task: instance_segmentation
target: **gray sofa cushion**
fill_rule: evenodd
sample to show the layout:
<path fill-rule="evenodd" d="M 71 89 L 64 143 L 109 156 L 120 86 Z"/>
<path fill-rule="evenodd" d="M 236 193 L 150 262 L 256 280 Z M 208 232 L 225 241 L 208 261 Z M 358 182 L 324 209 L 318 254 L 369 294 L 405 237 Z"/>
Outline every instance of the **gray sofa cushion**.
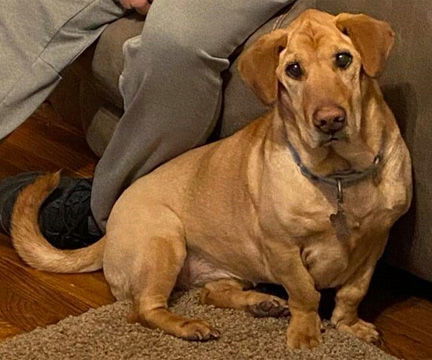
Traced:
<path fill-rule="evenodd" d="M 119 108 L 123 108 L 123 101 L 118 88 L 118 81 L 123 68 L 124 61 L 123 56 L 123 45 L 125 41 L 140 34 L 144 24 L 144 17 L 134 13 L 130 15 L 122 18 L 109 25 L 102 34 L 97 44 L 94 55 L 92 65 L 92 73 L 95 78 L 105 90 L 105 95 L 111 100 L 113 104 Z"/>

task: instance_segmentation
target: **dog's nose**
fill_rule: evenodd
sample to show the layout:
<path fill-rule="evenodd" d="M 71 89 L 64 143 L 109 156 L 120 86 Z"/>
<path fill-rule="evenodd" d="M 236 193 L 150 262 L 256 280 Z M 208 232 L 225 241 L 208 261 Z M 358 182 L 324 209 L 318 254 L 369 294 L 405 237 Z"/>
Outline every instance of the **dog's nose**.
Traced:
<path fill-rule="evenodd" d="M 327 134 L 333 134 L 344 128 L 346 124 L 346 113 L 344 109 L 340 107 L 334 106 L 327 106 L 319 109 L 314 113 L 313 118 L 313 122 L 316 127 L 321 131 Z"/>

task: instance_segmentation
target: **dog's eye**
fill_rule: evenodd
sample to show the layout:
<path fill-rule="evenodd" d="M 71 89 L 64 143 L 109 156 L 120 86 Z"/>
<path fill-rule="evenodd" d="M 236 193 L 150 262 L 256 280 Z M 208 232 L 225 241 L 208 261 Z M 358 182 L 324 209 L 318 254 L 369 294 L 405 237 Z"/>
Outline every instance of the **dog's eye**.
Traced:
<path fill-rule="evenodd" d="M 286 72 L 288 75 L 289 76 L 294 79 L 298 79 L 303 75 L 303 71 L 299 63 L 297 62 L 296 62 L 289 64 L 286 68 Z"/>
<path fill-rule="evenodd" d="M 350 53 L 346 52 L 342 52 L 335 55 L 335 62 L 336 66 L 342 69 L 344 69 L 348 68 L 352 61 L 352 56 Z"/>

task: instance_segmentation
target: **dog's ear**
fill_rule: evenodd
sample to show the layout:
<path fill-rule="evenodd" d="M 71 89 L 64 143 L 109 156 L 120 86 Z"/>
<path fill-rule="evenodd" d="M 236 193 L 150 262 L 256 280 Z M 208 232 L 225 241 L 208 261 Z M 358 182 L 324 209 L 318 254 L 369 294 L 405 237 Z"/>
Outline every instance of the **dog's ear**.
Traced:
<path fill-rule="evenodd" d="M 242 53 L 239 60 L 238 68 L 243 79 L 255 92 L 260 99 L 267 105 L 274 103 L 277 97 L 277 88 L 276 69 L 278 65 L 280 52 L 286 47 L 287 39 L 287 35 L 286 30 L 277 30 L 263 36 Z"/>
<path fill-rule="evenodd" d="M 344 33 L 350 37 L 353 44 L 359 52 L 362 58 L 362 62 L 363 68 L 366 74 L 371 77 L 378 77 L 384 68 L 385 63 L 394 43 L 395 34 L 390 25 L 386 22 L 377 20 L 369 16 L 362 14 L 353 14 L 343 13 L 336 16 L 336 26 Z"/>

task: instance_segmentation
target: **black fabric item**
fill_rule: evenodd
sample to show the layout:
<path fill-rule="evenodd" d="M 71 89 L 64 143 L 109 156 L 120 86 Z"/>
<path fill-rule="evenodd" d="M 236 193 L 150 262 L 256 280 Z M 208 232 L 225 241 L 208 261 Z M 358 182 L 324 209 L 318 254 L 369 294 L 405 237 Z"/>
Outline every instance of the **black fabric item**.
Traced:
<path fill-rule="evenodd" d="M 53 246 L 60 249 L 74 249 L 87 246 L 95 242 L 102 237 L 102 233 L 98 228 L 91 213 L 90 202 L 92 179 L 73 178 L 62 176 L 58 188 L 46 199 L 41 208 L 39 219 L 42 233 Z M 11 213 L 18 194 L 21 189 L 34 181 L 42 172 L 30 172 L 7 178 L 0 181 L 0 230 L 9 235 Z"/>
<path fill-rule="evenodd" d="M 39 222 L 41 226 L 41 231 L 51 244 L 61 249 L 72 249 L 84 247 L 92 244 L 102 237 L 102 235 L 95 222 L 91 213 L 90 203 L 92 180 L 71 178 L 72 181 L 66 186 L 57 188 L 47 199 L 44 203 L 39 218 Z"/>

